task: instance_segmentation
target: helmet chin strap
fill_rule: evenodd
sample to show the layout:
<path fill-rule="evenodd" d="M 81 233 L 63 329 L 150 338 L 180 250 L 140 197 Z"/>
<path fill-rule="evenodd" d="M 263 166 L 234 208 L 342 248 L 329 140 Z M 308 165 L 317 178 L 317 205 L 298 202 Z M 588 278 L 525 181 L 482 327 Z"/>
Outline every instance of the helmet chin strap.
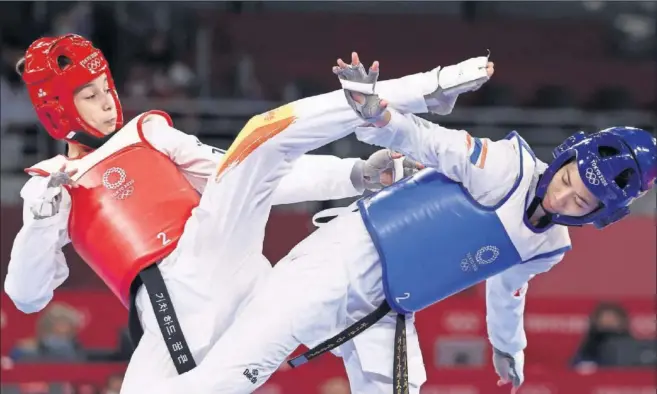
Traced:
<path fill-rule="evenodd" d="M 537 228 L 545 228 L 548 224 L 553 223 L 552 218 L 553 215 L 546 210 L 542 206 L 542 200 L 538 197 L 534 197 L 527 210 L 526 214 L 529 221 L 535 213 L 539 206 L 542 208 L 544 215 L 541 217 L 536 225 Z"/>
<path fill-rule="evenodd" d="M 74 132 L 69 135 L 67 139 L 74 141 L 78 143 L 94 150 L 98 149 L 108 141 L 116 132 L 116 131 L 102 137 L 96 137 L 86 133 L 82 132 Z"/>

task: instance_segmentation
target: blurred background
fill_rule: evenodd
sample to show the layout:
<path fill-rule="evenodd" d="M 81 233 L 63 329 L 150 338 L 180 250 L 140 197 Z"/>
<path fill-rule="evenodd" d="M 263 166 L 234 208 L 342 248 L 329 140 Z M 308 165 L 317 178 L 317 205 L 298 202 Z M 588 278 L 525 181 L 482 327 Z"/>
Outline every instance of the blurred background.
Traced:
<path fill-rule="evenodd" d="M 222 149 L 227 147 L 249 117 L 286 102 L 336 89 L 336 80 L 329 70 L 337 57 L 347 58 L 356 49 L 366 64 L 379 59 L 384 79 L 395 78 L 482 55 L 490 48 L 497 69 L 494 78 L 476 93 L 462 95 L 452 115 L 429 118 L 447 127 L 462 128 L 479 137 L 499 138 L 517 129 L 543 160 L 550 160 L 551 149 L 576 130 L 593 131 L 615 125 L 630 125 L 655 131 L 657 102 L 656 2 L 569 1 L 565 2 L 233 2 L 1 2 L 0 7 L 2 42 L 1 94 L 1 203 L 0 276 L 4 279 L 13 239 L 22 224 L 19 191 L 28 178 L 21 169 L 64 151 L 63 145 L 50 139 L 39 127 L 27 95 L 13 68 L 27 46 L 39 36 L 74 32 L 88 37 L 104 52 L 111 65 L 128 120 L 144 110 L 159 109 L 172 113 L 176 127 Z M 574 249 L 555 269 L 531 281 L 524 321 L 529 344 L 526 353 L 526 383 L 519 394 L 654 394 L 657 359 L 655 301 L 656 261 L 655 192 L 635 204 L 632 217 L 601 232 L 588 228 L 572 229 Z M 71 273 L 44 312 L 22 315 L 2 293 L 0 317 L 1 394 L 42 393 L 117 394 L 131 349 L 125 333 L 127 313 L 69 246 L 65 249 Z M 428 377 L 423 394 L 496 394 L 510 391 L 496 387 L 486 335 L 483 287 L 476 287 L 420 313 L 417 320 Z M 298 370 L 280 369 L 258 394 L 346 394 L 350 392 L 340 360 L 327 355 Z M 278 206 L 269 223 L 265 254 L 274 262 L 311 231 L 310 215 L 323 208 L 349 201 Z M 366 158 L 374 149 L 348 138 L 323 148 L 319 153 Z"/>

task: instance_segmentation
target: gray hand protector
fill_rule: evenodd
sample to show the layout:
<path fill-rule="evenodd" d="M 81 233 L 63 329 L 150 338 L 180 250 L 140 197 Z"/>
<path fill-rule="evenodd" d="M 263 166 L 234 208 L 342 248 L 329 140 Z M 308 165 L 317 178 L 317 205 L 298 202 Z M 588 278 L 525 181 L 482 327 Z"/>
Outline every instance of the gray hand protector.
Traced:
<path fill-rule="evenodd" d="M 343 69 L 338 68 L 335 73 L 339 78 L 347 100 L 352 109 L 364 120 L 371 123 L 377 122 L 386 110 L 380 106 L 381 100 L 375 92 L 375 86 L 380 72 L 371 70 L 367 71 L 361 63 L 356 66 L 350 65 Z"/>
<path fill-rule="evenodd" d="M 505 352 L 500 351 L 493 347 L 493 362 L 496 373 L 504 380 L 508 380 L 512 383 L 513 387 L 518 387 L 523 383 L 524 379 L 523 369 L 524 365 L 524 356 L 520 352 L 516 358 Z"/>
<path fill-rule="evenodd" d="M 39 220 L 54 216 L 59 213 L 62 197 L 62 185 L 73 183 L 68 174 L 61 172 L 56 172 L 51 174 L 45 191 L 30 207 L 30 211 L 32 212 L 34 219 Z"/>
<path fill-rule="evenodd" d="M 377 191 L 390 184 L 389 181 L 383 183 L 382 176 L 385 173 L 390 173 L 388 179 L 394 182 L 411 175 L 418 171 L 416 162 L 405 157 L 393 159 L 391 150 L 383 149 L 374 153 L 365 161 L 356 163 L 352 172 L 352 182 L 357 190 L 364 190 Z"/>

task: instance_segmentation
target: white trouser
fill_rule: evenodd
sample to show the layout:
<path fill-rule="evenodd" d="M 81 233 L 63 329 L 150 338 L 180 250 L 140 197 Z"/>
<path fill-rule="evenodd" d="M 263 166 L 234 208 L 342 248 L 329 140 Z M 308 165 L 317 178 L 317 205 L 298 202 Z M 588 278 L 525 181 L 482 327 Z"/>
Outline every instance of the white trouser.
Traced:
<path fill-rule="evenodd" d="M 280 261 L 256 291 L 251 301 L 236 320 L 207 354 L 204 360 L 196 369 L 154 387 L 153 393 L 250 393 L 265 382 L 300 344 L 312 347 L 333 336 L 372 311 L 384 301 L 381 266 L 375 249 L 358 212 L 353 212 L 339 217 L 325 225 L 295 247 L 284 259 Z M 391 313 L 358 336 L 336 350 L 343 358 L 350 381 L 352 393 L 375 394 L 392 394 L 395 314 Z M 418 393 L 426 377 L 413 317 L 407 319 L 407 332 L 409 379 L 412 393 Z M 301 365 L 294 373 L 304 374 Z"/>
<path fill-rule="evenodd" d="M 265 227 L 271 209 L 273 192 L 281 178 L 289 172 L 295 159 L 304 154 L 349 134 L 362 122 L 348 105 L 342 91 L 334 92 L 301 100 L 265 114 L 254 117 L 245 127 L 224 157 L 224 163 L 231 163 L 219 178 L 211 177 L 199 204 L 186 224 L 185 230 L 175 251 L 159 265 L 191 352 L 198 364 L 232 321 L 271 268 L 262 254 Z M 144 333 L 129 365 L 121 392 L 125 394 L 148 392 L 155 382 L 177 374 L 158 326 L 146 292 L 141 288 L 137 297 L 137 306 Z"/>
<path fill-rule="evenodd" d="M 268 260 L 260 254 L 254 254 L 251 259 L 244 261 L 240 269 L 231 272 L 229 268 L 212 280 L 202 274 L 212 272 L 212 265 L 219 267 L 230 263 L 219 258 L 202 260 L 198 259 L 185 261 L 180 258 L 169 257 L 159 265 L 187 343 L 196 362 L 200 362 L 211 346 L 225 330 L 248 299 L 251 293 L 272 268 Z M 124 380 L 121 393 L 143 393 L 144 386 L 160 380 L 165 377 L 177 376 L 177 372 L 161 333 L 144 286 L 137 293 L 136 306 L 144 333 L 130 361 Z"/>

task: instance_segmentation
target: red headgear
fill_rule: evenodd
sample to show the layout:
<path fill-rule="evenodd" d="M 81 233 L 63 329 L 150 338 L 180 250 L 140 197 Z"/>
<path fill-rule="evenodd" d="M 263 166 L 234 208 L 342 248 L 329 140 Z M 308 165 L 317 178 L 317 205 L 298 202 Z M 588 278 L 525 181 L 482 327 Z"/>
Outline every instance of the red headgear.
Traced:
<path fill-rule="evenodd" d="M 17 66 L 26 85 L 33 105 L 40 121 L 54 139 L 63 139 L 74 142 L 75 133 L 82 131 L 95 137 L 104 137 L 103 133 L 83 121 L 76 108 L 73 99 L 75 90 L 91 81 L 104 73 L 107 77 L 108 83 L 117 111 L 116 130 L 123 126 L 123 114 L 109 66 L 101 51 L 94 47 L 91 42 L 78 35 L 71 34 L 53 38 L 48 36 L 37 40 L 26 50 L 24 63 Z"/>

